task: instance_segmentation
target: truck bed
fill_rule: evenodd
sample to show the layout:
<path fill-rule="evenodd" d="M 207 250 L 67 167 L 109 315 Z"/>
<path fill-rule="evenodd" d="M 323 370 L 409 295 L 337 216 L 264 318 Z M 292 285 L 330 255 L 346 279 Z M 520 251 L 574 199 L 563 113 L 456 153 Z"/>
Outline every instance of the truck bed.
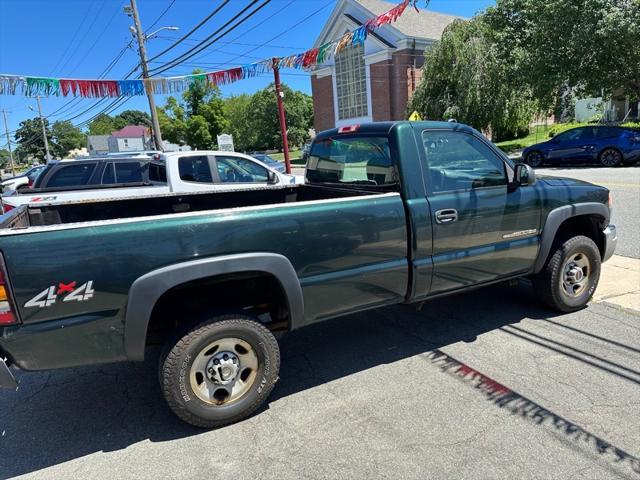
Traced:
<path fill-rule="evenodd" d="M 188 194 L 172 194 L 152 195 L 136 198 L 127 198 L 107 200 L 94 200 L 83 202 L 69 202 L 46 205 L 30 205 L 17 208 L 0 217 L 0 229 L 23 229 L 34 226 L 46 226 L 154 216 L 179 213 L 193 212 L 263 205 L 269 205 L 362 196 L 384 193 L 390 191 L 370 188 L 344 188 L 306 184 L 250 190 L 242 190 L 223 192 L 200 192 Z"/>

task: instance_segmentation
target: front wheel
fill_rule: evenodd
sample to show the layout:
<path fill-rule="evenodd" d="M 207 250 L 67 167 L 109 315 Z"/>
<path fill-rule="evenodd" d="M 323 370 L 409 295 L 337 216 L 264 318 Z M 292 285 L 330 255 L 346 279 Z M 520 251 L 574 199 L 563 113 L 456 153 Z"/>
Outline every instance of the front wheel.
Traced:
<path fill-rule="evenodd" d="M 599 159 L 601 164 L 605 167 L 614 167 L 620 165 L 622 162 L 622 154 L 617 150 L 613 148 L 607 148 L 600 153 Z"/>
<path fill-rule="evenodd" d="M 554 309 L 564 312 L 572 312 L 580 309 L 585 306 L 595 292 L 599 279 L 601 267 L 601 257 L 597 246 L 590 238 L 583 236 L 576 236 L 567 240 L 555 250 L 544 269 L 532 278 L 536 295 L 544 304 Z"/>
<path fill-rule="evenodd" d="M 526 155 L 525 162 L 533 168 L 537 168 L 543 166 L 544 162 L 544 157 L 541 152 L 537 151 L 531 151 Z"/>
<path fill-rule="evenodd" d="M 278 378 L 280 359 L 279 347 L 272 333 L 255 319 L 245 315 L 223 315 L 202 323 L 168 346 L 166 354 L 160 361 L 160 377 L 162 390 L 168 405 L 179 418 L 192 425 L 205 428 L 220 427 L 246 418 L 264 402 L 271 392 Z"/>

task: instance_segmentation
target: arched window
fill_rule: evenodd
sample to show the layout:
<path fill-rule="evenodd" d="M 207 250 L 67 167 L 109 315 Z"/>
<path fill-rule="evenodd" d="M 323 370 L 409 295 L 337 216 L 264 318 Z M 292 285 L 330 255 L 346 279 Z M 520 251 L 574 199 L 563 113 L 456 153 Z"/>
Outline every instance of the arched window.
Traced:
<path fill-rule="evenodd" d="M 339 120 L 368 116 L 366 77 L 364 57 L 364 45 L 348 46 L 338 54 L 335 59 L 335 68 L 338 111 L 338 116 Z"/>

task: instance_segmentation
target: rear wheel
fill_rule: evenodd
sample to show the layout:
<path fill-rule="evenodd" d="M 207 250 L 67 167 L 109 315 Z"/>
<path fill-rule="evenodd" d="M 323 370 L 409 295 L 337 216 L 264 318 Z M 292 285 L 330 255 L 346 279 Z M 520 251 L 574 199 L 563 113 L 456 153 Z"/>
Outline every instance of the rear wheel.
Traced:
<path fill-rule="evenodd" d="M 622 162 L 622 155 L 617 149 L 613 148 L 607 148 L 600 153 L 599 158 L 600 163 L 605 167 L 614 167 L 620 165 Z"/>
<path fill-rule="evenodd" d="M 576 236 L 567 240 L 557 247 L 543 270 L 533 278 L 535 293 L 542 302 L 550 307 L 563 312 L 570 312 L 578 310 L 586 305 L 595 291 L 599 280 L 601 265 L 600 253 L 596 245 L 590 238 L 583 236 Z"/>
<path fill-rule="evenodd" d="M 199 427 L 209 428 L 218 427 L 244 419 L 256 410 L 266 399 L 274 387 L 278 377 L 280 358 L 278 345 L 272 333 L 255 319 L 244 315 L 224 315 L 212 319 L 199 325 L 171 344 L 167 345 L 166 354 L 160 361 L 160 380 L 165 399 L 176 415 L 186 422 Z"/>
<path fill-rule="evenodd" d="M 544 157 L 540 151 L 531 151 L 526 155 L 525 162 L 530 166 L 533 168 L 541 167 L 544 163 Z"/>

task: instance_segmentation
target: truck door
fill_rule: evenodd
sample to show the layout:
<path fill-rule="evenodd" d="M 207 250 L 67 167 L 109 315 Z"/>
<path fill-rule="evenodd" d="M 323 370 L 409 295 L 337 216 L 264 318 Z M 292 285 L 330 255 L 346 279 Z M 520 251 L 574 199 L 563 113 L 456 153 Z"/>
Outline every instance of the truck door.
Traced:
<path fill-rule="evenodd" d="M 482 283 L 528 271 L 532 266 L 537 254 L 540 211 L 536 187 L 509 188 L 509 178 L 512 174 L 512 167 L 483 139 L 470 133 L 448 129 L 422 131 L 422 136 L 425 183 L 431 211 L 433 230 L 433 277 L 430 294 L 435 294 Z"/>

